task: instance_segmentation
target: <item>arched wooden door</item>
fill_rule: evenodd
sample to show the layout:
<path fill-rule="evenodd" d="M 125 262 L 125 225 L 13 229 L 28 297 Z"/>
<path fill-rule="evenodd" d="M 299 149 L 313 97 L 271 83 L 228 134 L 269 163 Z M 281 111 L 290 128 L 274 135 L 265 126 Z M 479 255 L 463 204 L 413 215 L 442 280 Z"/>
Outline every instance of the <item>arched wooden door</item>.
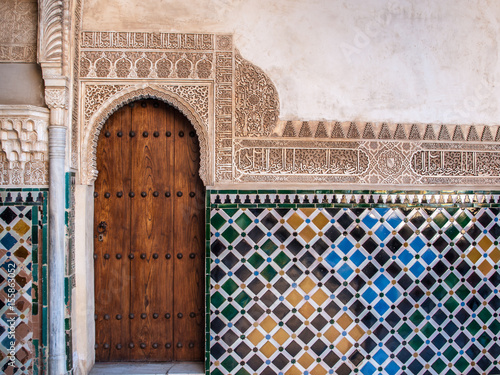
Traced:
<path fill-rule="evenodd" d="M 193 361 L 204 359 L 204 188 L 199 176 L 199 146 L 196 134 L 191 124 L 179 111 L 161 101 L 141 100 L 125 106 L 111 116 L 100 133 L 97 150 L 98 177 L 95 183 L 94 210 L 96 356 L 96 361 Z"/>

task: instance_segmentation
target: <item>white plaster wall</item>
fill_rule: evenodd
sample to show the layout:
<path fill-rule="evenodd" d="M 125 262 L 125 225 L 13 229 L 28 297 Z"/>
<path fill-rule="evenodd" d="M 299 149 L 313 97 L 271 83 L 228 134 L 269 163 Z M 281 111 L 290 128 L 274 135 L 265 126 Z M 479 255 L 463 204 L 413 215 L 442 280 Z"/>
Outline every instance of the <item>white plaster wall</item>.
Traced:
<path fill-rule="evenodd" d="M 236 46 L 246 58 L 262 68 L 276 84 L 281 99 L 281 118 L 288 120 L 359 120 L 372 121 L 499 124 L 500 79 L 499 72 L 500 2 L 493 0 L 278 0 L 84 0 L 83 30 L 104 31 L 223 32 L 234 33 Z"/>

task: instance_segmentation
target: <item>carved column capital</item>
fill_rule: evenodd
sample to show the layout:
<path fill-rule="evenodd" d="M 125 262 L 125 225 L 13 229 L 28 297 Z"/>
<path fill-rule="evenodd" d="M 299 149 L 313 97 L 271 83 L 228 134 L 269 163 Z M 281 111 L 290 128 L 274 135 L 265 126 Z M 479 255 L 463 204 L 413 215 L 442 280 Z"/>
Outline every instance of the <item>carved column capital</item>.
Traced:
<path fill-rule="evenodd" d="M 64 88 L 45 88 L 45 101 L 49 109 L 68 109 L 68 91 L 65 86 Z"/>

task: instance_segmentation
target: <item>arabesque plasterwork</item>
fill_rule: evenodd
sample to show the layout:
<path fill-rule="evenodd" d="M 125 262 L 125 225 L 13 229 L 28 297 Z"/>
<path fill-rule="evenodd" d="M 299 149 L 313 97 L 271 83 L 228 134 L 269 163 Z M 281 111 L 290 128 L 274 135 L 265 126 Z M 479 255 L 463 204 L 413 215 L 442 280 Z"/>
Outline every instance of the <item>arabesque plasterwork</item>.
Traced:
<path fill-rule="evenodd" d="M 23 63 L 36 63 L 37 34 L 37 0 L 0 0 L 0 62 Z"/>
<path fill-rule="evenodd" d="M 49 113 L 47 109 L 33 106 L 10 106 L 0 105 L 0 185 L 17 186 L 43 186 L 48 185 L 48 131 Z"/>
<path fill-rule="evenodd" d="M 195 113 L 207 137 L 206 150 L 201 149 L 206 158 L 202 167 L 205 183 L 212 185 L 238 183 L 276 183 L 351 184 L 373 186 L 431 186 L 456 184 L 482 186 L 500 183 L 500 130 L 498 126 L 320 121 L 288 121 L 279 118 L 280 105 L 278 91 L 264 71 L 241 57 L 233 44 L 231 35 L 130 32 L 83 32 L 81 36 L 80 55 L 80 90 L 83 108 L 81 118 L 85 134 L 91 134 L 96 141 L 101 124 L 110 113 L 101 109 L 121 106 L 129 98 L 121 92 L 137 90 L 139 79 L 144 90 L 150 87 L 181 99 L 190 110 L 182 110 L 191 120 L 189 112 Z M 95 147 L 85 143 L 86 135 L 83 139 L 81 180 L 90 184 L 95 177 Z M 91 120 L 96 112 L 108 115 Z"/>

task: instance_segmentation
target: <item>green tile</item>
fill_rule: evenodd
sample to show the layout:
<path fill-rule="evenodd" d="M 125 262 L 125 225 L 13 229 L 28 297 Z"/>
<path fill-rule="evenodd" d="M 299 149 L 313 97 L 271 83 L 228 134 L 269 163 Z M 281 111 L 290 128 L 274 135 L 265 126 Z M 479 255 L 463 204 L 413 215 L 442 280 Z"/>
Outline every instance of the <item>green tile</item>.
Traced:
<path fill-rule="evenodd" d="M 247 294 L 243 291 L 234 299 L 243 309 L 251 300 L 253 299 Z"/>
<path fill-rule="evenodd" d="M 221 306 L 225 301 L 225 299 L 218 291 L 211 296 L 211 304 L 215 306 L 217 308 Z"/>
<path fill-rule="evenodd" d="M 444 304 L 444 305 L 449 312 L 452 313 L 454 312 L 459 305 L 459 301 L 458 303 L 453 297 L 450 297 Z"/>
<path fill-rule="evenodd" d="M 440 213 L 436 215 L 433 220 L 438 226 L 439 228 L 443 228 L 443 227 L 448 221 L 449 220 L 444 214 Z"/>
<path fill-rule="evenodd" d="M 283 252 L 281 252 L 274 258 L 274 262 L 281 268 L 282 268 L 292 260 Z"/>
<path fill-rule="evenodd" d="M 466 327 L 469 332 L 473 335 L 475 335 L 481 330 L 481 326 L 475 321 L 474 320 Z"/>
<path fill-rule="evenodd" d="M 459 279 L 454 273 L 450 273 L 450 275 L 446 277 L 444 281 L 448 286 L 448 287 L 452 289 L 453 288 L 456 286 L 459 280 Z"/>
<path fill-rule="evenodd" d="M 221 313 L 226 319 L 231 320 L 238 314 L 238 310 L 234 309 L 236 308 L 231 305 L 228 305 L 225 309 L 221 311 Z"/>
<path fill-rule="evenodd" d="M 448 348 L 443 352 L 443 354 L 450 362 L 455 358 L 458 353 L 453 347 L 453 346 L 449 345 L 451 346 L 446 347 Z"/>
<path fill-rule="evenodd" d="M 216 213 L 210 220 L 211 225 L 218 230 L 226 223 L 226 220 L 218 213 Z"/>
<path fill-rule="evenodd" d="M 260 266 L 264 261 L 264 260 L 258 253 L 254 253 L 248 260 L 248 264 L 249 263 L 256 269 L 260 267 Z"/>
<path fill-rule="evenodd" d="M 489 329 L 496 335 L 500 332 L 500 321 L 498 320 L 493 320 L 493 322 L 489 325 Z"/>
<path fill-rule="evenodd" d="M 468 225 L 471 220 L 464 210 L 456 219 L 456 222 L 463 228 L 464 228 Z"/>
<path fill-rule="evenodd" d="M 423 315 L 421 314 L 419 310 L 417 310 L 409 317 L 410 321 L 416 326 L 417 326 L 425 319 Z"/>
<path fill-rule="evenodd" d="M 404 324 L 398 329 L 398 334 L 402 336 L 402 338 L 406 339 L 413 331 L 411 327 L 406 323 L 402 323 Z"/>
<path fill-rule="evenodd" d="M 271 282 L 271 280 L 275 277 L 278 272 L 270 265 L 268 265 L 262 270 L 261 274 L 267 281 Z"/>
<path fill-rule="evenodd" d="M 241 369 L 234 374 L 236 375 L 251 375 L 250 373 L 243 368 L 239 368 Z"/>
<path fill-rule="evenodd" d="M 421 330 L 421 331 L 427 338 L 431 338 L 430 337 L 436 330 L 431 323 L 428 323 L 424 325 L 424 326 Z"/>
<path fill-rule="evenodd" d="M 454 363 L 455 368 L 457 368 L 461 374 L 465 374 L 466 373 L 465 370 L 469 367 L 470 363 L 469 361 L 462 356 L 460 356 L 458 360 Z"/>
<path fill-rule="evenodd" d="M 238 367 L 238 361 L 234 359 L 230 354 L 225 360 L 221 362 L 222 366 L 228 371 L 231 372 L 237 365 Z"/>
<path fill-rule="evenodd" d="M 460 232 L 454 225 L 452 225 L 445 231 L 446 235 L 451 239 L 449 240 L 453 240 Z"/>
<path fill-rule="evenodd" d="M 431 367 L 439 374 L 444 370 L 447 366 L 442 360 L 438 358 L 432 365 Z"/>
<path fill-rule="evenodd" d="M 464 285 L 461 285 L 457 290 L 455 293 L 460 298 L 463 300 L 464 300 L 471 294 L 471 290 Z"/>
<path fill-rule="evenodd" d="M 422 346 L 424 342 L 417 333 L 409 342 L 409 345 L 416 351 Z"/>
<path fill-rule="evenodd" d="M 245 230 L 253 221 L 244 213 L 242 213 L 239 217 L 235 219 L 235 223 L 243 230 Z"/>
<path fill-rule="evenodd" d="M 239 237 L 239 232 L 235 230 L 232 226 L 229 226 L 222 234 L 222 236 L 229 242 L 227 243 L 232 243 L 235 239 Z"/>
<path fill-rule="evenodd" d="M 432 294 L 439 300 L 443 299 L 449 293 L 440 285 L 439 285 Z"/>
<path fill-rule="evenodd" d="M 238 288 L 238 286 L 232 279 L 228 279 L 222 286 L 222 289 L 229 295 L 233 294 Z"/>
<path fill-rule="evenodd" d="M 271 255 L 278 247 L 271 239 L 268 239 L 261 247 L 261 248 L 267 255 Z"/>
<path fill-rule="evenodd" d="M 489 321 L 492 316 L 492 315 L 490 312 L 487 308 L 484 308 L 478 315 L 478 316 L 485 324 Z"/>
<path fill-rule="evenodd" d="M 477 340 L 483 347 L 484 348 L 485 348 L 489 345 L 492 340 L 492 339 L 485 331 Z"/>

